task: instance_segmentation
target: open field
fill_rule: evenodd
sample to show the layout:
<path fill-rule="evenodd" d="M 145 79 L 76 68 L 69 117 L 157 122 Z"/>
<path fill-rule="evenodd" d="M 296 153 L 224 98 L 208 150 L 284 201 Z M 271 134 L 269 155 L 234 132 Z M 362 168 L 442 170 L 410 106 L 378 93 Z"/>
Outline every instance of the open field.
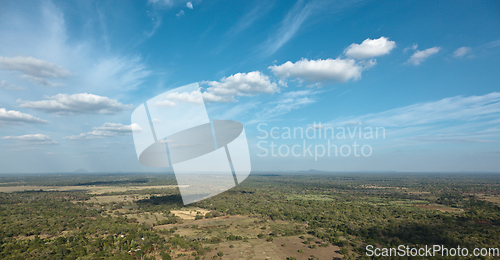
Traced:
<path fill-rule="evenodd" d="M 91 203 L 101 203 L 99 204 L 106 203 L 112 203 L 127 202 L 131 202 L 136 201 L 142 199 L 147 199 L 151 196 L 149 195 L 131 194 L 133 195 L 116 195 L 98 196 L 94 196 L 84 202 Z"/>
<path fill-rule="evenodd" d="M 42 186 L 24 185 L 19 186 L 6 186 L 0 187 L 0 192 L 11 193 L 9 192 L 32 191 L 37 191 L 41 190 L 46 191 L 55 191 L 76 192 L 80 192 L 82 191 L 91 194 L 100 194 L 116 192 L 136 191 L 150 189 L 176 189 L 177 185 L 146 186 L 98 186 L 94 185 L 90 186 Z"/>
<path fill-rule="evenodd" d="M 261 219 L 244 216 L 232 216 L 228 217 L 219 217 L 211 219 L 195 220 L 186 221 L 181 224 L 160 225 L 154 228 L 159 230 L 166 229 L 177 228 L 176 234 L 187 237 L 196 238 L 226 237 L 232 235 L 242 236 L 243 240 L 230 241 L 219 243 L 217 247 L 217 251 L 224 251 L 224 259 L 285 259 L 290 256 L 294 256 L 298 259 L 306 259 L 310 257 L 314 257 L 318 259 L 332 259 L 332 257 L 343 257 L 339 252 L 340 247 L 325 244 L 320 240 L 309 235 L 305 235 L 303 239 L 298 237 L 300 235 L 273 238 L 273 241 L 267 241 L 267 235 L 263 238 L 259 238 L 257 234 L 269 233 L 272 225 L 289 225 L 289 222 L 279 221 L 260 222 Z M 189 253 L 189 251 L 177 250 L 175 255 L 182 253 Z M 313 249 L 309 245 L 316 245 Z M 321 244 L 328 246 L 320 247 Z M 306 244 L 307 240 L 311 240 Z"/>
<path fill-rule="evenodd" d="M 194 208 L 196 209 L 177 210 L 171 210 L 170 213 L 181 218 L 185 220 L 194 220 L 197 215 L 200 214 L 203 216 L 206 216 L 204 215 L 210 212 L 210 211 L 204 209 L 198 208 Z"/>
<path fill-rule="evenodd" d="M 261 228 L 266 225 L 254 223 L 261 220 L 260 219 L 244 216 L 226 216 L 224 217 L 219 217 L 207 219 L 195 220 L 193 219 L 184 221 L 180 224 L 172 224 L 155 226 L 154 229 L 168 229 L 175 228 L 177 229 L 176 234 L 183 236 L 193 237 L 198 238 L 219 236 L 224 237 L 231 235 L 237 235 L 246 238 L 257 238 L 258 234 L 263 232 Z"/>
<path fill-rule="evenodd" d="M 500 205 L 500 195 L 498 194 L 494 195 L 486 194 L 479 194 L 481 193 L 475 195 L 479 198 L 477 199 L 479 199 L 494 203 Z"/>
<path fill-rule="evenodd" d="M 445 206 L 437 204 L 423 205 L 425 204 L 419 204 L 418 207 L 425 209 L 439 210 L 440 211 L 445 212 L 460 213 L 464 212 L 464 209 L 455 208 L 447 206 Z"/>

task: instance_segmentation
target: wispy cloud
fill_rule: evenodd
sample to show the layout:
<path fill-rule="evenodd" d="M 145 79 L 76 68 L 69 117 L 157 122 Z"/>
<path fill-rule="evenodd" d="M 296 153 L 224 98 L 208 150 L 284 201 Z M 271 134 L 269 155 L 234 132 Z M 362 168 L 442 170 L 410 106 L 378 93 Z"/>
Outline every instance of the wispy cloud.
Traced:
<path fill-rule="evenodd" d="M 500 93 L 494 92 L 481 96 L 467 96 L 469 97 L 458 96 L 446 98 L 436 101 L 421 103 L 377 113 L 356 117 L 342 119 L 341 121 L 336 121 L 336 123 L 345 124 L 349 122 L 360 122 L 365 125 L 374 125 L 386 127 L 404 127 L 431 124 L 449 122 L 454 120 L 463 121 L 467 121 L 483 119 L 487 118 L 492 119 L 496 119 L 500 114 Z"/>
<path fill-rule="evenodd" d="M 313 1 L 313 2 L 304 3 L 304 0 L 299 0 L 292 8 L 287 14 L 281 22 L 279 29 L 270 37 L 265 42 L 261 44 L 260 48 L 264 56 L 269 56 L 273 54 L 278 50 L 291 39 L 292 39 L 301 27 L 306 20 L 312 15 L 314 11 L 317 7 L 317 2 Z"/>
<path fill-rule="evenodd" d="M 242 32 L 251 27 L 253 23 L 261 18 L 267 14 L 272 8 L 275 2 L 271 1 L 256 2 L 258 3 L 255 6 L 255 7 L 239 19 L 231 28 L 227 33 L 228 36 L 233 36 Z"/>
<path fill-rule="evenodd" d="M 363 127 L 382 127 L 387 129 L 389 138 L 404 139 L 410 144 L 417 142 L 481 142 L 486 143 L 499 141 L 500 135 L 500 129 L 490 126 L 497 126 L 500 115 L 500 93 L 494 92 L 480 96 L 458 96 L 446 98 L 436 101 L 414 104 L 409 106 L 397 108 L 381 112 L 359 116 L 339 118 L 330 122 L 325 125 L 334 126 L 348 126 L 353 122 L 358 122 L 356 126 Z"/>
<path fill-rule="evenodd" d="M 479 47 L 482 48 L 488 49 L 493 48 L 500 47 L 500 39 L 498 40 L 496 40 L 488 43 L 481 46 Z"/>
<path fill-rule="evenodd" d="M 464 57 L 465 55 L 470 53 L 471 52 L 471 48 L 469 47 L 461 47 L 457 49 L 456 49 L 453 54 L 453 57 L 458 58 Z"/>
<path fill-rule="evenodd" d="M 296 110 L 308 105 L 317 102 L 313 96 L 321 92 L 310 90 L 292 91 L 283 94 L 277 101 L 271 102 L 263 108 L 260 112 L 256 113 L 254 118 L 245 124 L 255 124 L 272 120 L 276 120 L 280 116 L 287 114 L 292 111 Z"/>
<path fill-rule="evenodd" d="M 8 83 L 6 80 L 2 80 L 1 82 L 0 80 L 0 87 L 1 89 L 10 90 L 19 90 L 17 91 L 25 90 L 24 88 L 17 86 L 13 84 Z"/>

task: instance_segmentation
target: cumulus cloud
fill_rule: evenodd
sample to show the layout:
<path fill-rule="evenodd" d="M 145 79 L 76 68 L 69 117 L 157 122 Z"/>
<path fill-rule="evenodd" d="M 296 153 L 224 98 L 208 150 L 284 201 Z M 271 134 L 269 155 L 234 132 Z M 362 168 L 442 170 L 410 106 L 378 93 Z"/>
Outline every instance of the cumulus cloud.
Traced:
<path fill-rule="evenodd" d="M 337 82 L 345 82 L 351 79 L 355 80 L 361 78 L 361 73 L 366 67 L 352 59 L 344 59 L 336 58 L 338 59 L 313 60 L 303 59 L 294 63 L 288 61 L 281 65 L 275 65 L 268 67 L 276 76 L 283 77 L 299 78 L 314 82 L 324 81 Z"/>
<path fill-rule="evenodd" d="M 68 136 L 63 139 L 76 140 L 95 139 L 107 137 L 111 137 L 117 135 L 124 135 L 129 134 L 133 132 L 141 132 L 144 130 L 137 124 L 125 125 L 118 123 L 106 123 L 99 127 L 92 127 L 93 131 L 76 135 Z"/>
<path fill-rule="evenodd" d="M 171 101 L 184 102 L 196 104 L 199 104 L 203 102 L 203 100 L 199 92 L 199 90 L 191 92 L 180 92 L 182 93 L 177 92 L 169 93 L 166 98 L 168 100 L 157 102 L 156 105 L 165 106 L 175 106 L 176 104 L 177 103 Z"/>
<path fill-rule="evenodd" d="M 133 107 L 132 105 L 125 105 L 118 101 L 110 98 L 86 93 L 81 93 L 72 95 L 66 94 L 59 94 L 49 97 L 45 97 L 47 100 L 33 101 L 28 101 L 16 100 L 20 107 L 30 108 L 51 113 L 66 114 L 115 114 L 125 109 L 129 109 Z"/>
<path fill-rule="evenodd" d="M 459 58 L 463 57 L 467 54 L 471 52 L 471 48 L 469 47 L 462 47 L 458 48 L 458 49 L 454 51 L 453 55 L 455 58 Z"/>
<path fill-rule="evenodd" d="M 32 57 L 25 57 L 21 56 L 9 58 L 0 56 L 0 69 L 7 70 L 12 70 L 19 71 L 32 76 L 44 78 L 50 77 L 53 78 L 65 78 L 71 75 L 69 71 L 53 63 L 48 62 L 43 60 L 36 59 Z"/>
<path fill-rule="evenodd" d="M 389 39 L 385 37 L 381 37 L 377 39 L 368 39 L 364 40 L 361 44 L 352 43 L 348 48 L 346 48 L 344 52 L 347 57 L 349 57 L 362 60 L 372 58 L 379 56 L 385 55 L 390 53 L 390 51 L 396 47 L 396 42 L 388 40 Z"/>
<path fill-rule="evenodd" d="M 7 136 L 3 137 L 3 139 L 10 140 L 14 140 L 18 141 L 22 143 L 35 144 L 45 145 L 52 144 L 59 144 L 58 142 L 54 141 L 50 138 L 50 136 L 42 134 L 27 134 L 29 135 L 15 136 Z"/>
<path fill-rule="evenodd" d="M 224 78 L 219 81 L 213 81 L 205 82 L 210 86 L 203 95 L 204 99 L 210 102 L 234 102 L 236 96 L 252 96 L 263 93 L 270 94 L 281 91 L 275 82 L 271 82 L 270 78 L 259 71 L 255 71 L 247 73 L 238 73 Z"/>
<path fill-rule="evenodd" d="M 2 80 L 1 82 L 0 80 L 0 87 L 1 89 L 10 90 L 24 90 L 24 88 L 8 83 L 6 80 Z"/>
<path fill-rule="evenodd" d="M 417 50 L 409 59 L 407 62 L 407 63 L 415 65 L 419 65 L 428 58 L 433 55 L 438 53 L 439 52 L 441 48 L 439 47 L 433 47 L 421 51 Z"/>
<path fill-rule="evenodd" d="M 319 82 L 330 82 L 332 83 L 345 82 L 349 80 L 356 80 L 360 78 L 362 71 L 366 70 L 378 64 L 374 58 L 376 57 L 388 54 L 396 47 L 396 43 L 385 37 L 381 37 L 377 39 L 366 39 L 360 44 L 353 43 L 343 51 L 347 58 L 325 59 L 311 60 L 305 59 L 295 62 L 288 61 L 280 65 L 273 65 L 268 68 L 277 76 L 283 78 L 297 78 L 320 84 Z M 357 62 L 355 59 L 362 60 Z"/>
<path fill-rule="evenodd" d="M 59 83 L 50 83 L 46 78 L 64 78 L 68 77 L 72 75 L 69 71 L 61 67 L 56 64 L 30 57 L 19 56 L 15 57 L 4 57 L 0 56 L 0 69 L 5 70 L 17 71 L 25 74 L 22 77 L 38 84 L 54 87 L 63 85 Z"/>
<path fill-rule="evenodd" d="M 186 5 L 187 8 L 192 9 L 193 9 L 193 4 L 191 2 L 187 2 Z"/>
<path fill-rule="evenodd" d="M 155 103 L 156 106 L 165 107 L 175 107 L 176 105 L 176 103 L 169 100 L 165 100 L 163 101 L 159 101 Z"/>
<path fill-rule="evenodd" d="M 43 124 L 48 123 L 48 121 L 35 117 L 29 114 L 24 113 L 17 111 L 11 110 L 7 110 L 4 108 L 0 108 L 0 124 L 3 123 L 7 122 L 14 123 L 32 123 Z"/>
<path fill-rule="evenodd" d="M 118 123 L 106 123 L 102 126 L 92 128 L 95 130 L 106 131 L 118 133 L 120 133 L 141 132 L 143 129 L 137 124 L 125 125 Z"/>
<path fill-rule="evenodd" d="M 179 17 L 185 14 L 184 10 L 181 10 L 180 12 L 175 15 L 178 17 Z"/>

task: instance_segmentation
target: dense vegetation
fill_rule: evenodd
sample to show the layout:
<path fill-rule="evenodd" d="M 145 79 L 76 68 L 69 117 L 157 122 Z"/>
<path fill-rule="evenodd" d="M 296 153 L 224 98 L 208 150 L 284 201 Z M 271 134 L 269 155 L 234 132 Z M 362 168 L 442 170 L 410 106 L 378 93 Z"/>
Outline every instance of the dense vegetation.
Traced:
<path fill-rule="evenodd" d="M 175 257 L 197 259 L 215 257 L 224 258 L 224 252 L 216 249 L 220 242 L 260 239 L 264 242 L 271 242 L 277 237 L 309 235 L 323 241 L 319 246 L 337 245 L 345 258 L 365 258 L 365 245 L 370 244 L 386 248 L 401 245 L 430 245 L 437 244 L 449 247 L 499 247 L 500 235 L 500 207 L 495 203 L 487 201 L 483 197 L 498 198 L 500 194 L 500 179 L 498 175 L 416 174 L 302 174 L 254 174 L 239 186 L 224 193 L 189 206 L 210 210 L 205 214 L 196 214 L 196 220 L 231 215 L 243 215 L 255 218 L 255 223 L 272 223 L 253 238 L 234 235 L 195 238 L 177 234 L 175 229 L 153 229 L 157 225 L 183 223 L 180 218 L 170 212 L 185 208 L 177 189 L 151 189 L 114 192 L 100 195 L 120 195 L 137 198 L 120 202 L 94 203 L 89 200 L 97 195 L 84 192 L 60 192 L 31 191 L 7 193 L 0 193 L 0 259 L 170 259 Z M 8 176 L 0 180 L 3 186 L 24 185 L 113 185 L 117 186 L 175 184 L 174 175 L 123 175 Z M 149 223 L 140 222 L 130 214 L 156 219 Z M 155 194 L 139 200 L 138 194 Z M 310 239 L 303 242 L 315 249 Z M 173 254 L 183 250 L 186 254 Z M 193 229 L 200 229 L 193 224 Z M 211 229 L 224 228 L 218 226 Z"/>

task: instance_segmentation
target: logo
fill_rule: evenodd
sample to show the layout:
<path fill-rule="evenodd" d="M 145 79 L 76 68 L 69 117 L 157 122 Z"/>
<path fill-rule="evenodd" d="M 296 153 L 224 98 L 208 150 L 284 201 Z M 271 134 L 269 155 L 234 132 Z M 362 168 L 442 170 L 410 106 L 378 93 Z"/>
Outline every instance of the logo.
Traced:
<path fill-rule="evenodd" d="M 134 143 L 139 162 L 143 165 L 151 167 L 172 167 L 185 205 L 211 197 L 230 189 L 247 178 L 251 170 L 249 151 L 244 128 L 241 123 L 231 120 L 210 120 L 205 105 L 198 83 L 188 85 L 171 90 L 157 96 L 147 101 L 136 108 L 131 115 L 131 122 L 140 126 L 142 131 L 133 131 Z"/>

